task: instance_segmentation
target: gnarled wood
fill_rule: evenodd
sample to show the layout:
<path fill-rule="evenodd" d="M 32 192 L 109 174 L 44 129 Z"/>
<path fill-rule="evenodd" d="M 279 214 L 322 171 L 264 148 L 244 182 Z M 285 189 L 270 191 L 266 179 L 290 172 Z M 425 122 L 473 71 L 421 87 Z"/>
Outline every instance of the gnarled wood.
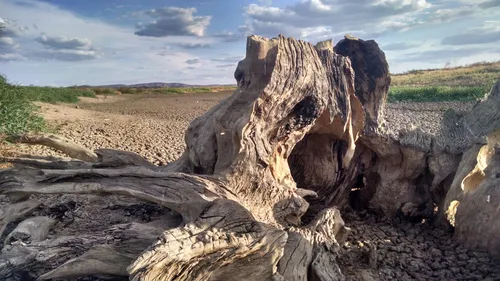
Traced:
<path fill-rule="evenodd" d="M 131 223 L 129 224 L 115 225 L 102 232 L 72 236 L 65 236 L 29 244 L 15 243 L 4 247 L 0 255 L 0 277 L 7 278 L 12 276 L 19 272 L 28 271 L 42 280 L 56 278 L 72 278 L 97 274 L 104 274 L 127 275 L 126 268 L 141 252 L 154 242 L 157 236 L 171 225 L 165 224 L 156 225 Z M 116 256 L 110 263 L 110 257 L 115 254 Z"/>
<path fill-rule="evenodd" d="M 372 130 L 376 129 L 383 123 L 385 106 L 389 87 L 391 81 L 388 64 L 386 60 L 384 52 L 381 51 L 377 43 L 373 40 L 364 40 L 350 36 L 345 36 L 345 38 L 339 41 L 334 48 L 335 52 L 341 55 L 348 57 L 351 61 L 353 69 L 355 73 L 355 87 L 356 95 L 360 100 L 364 107 L 366 115 L 366 130 Z"/>
<path fill-rule="evenodd" d="M 55 220 L 49 217 L 38 216 L 40 217 L 33 217 L 25 220 L 18 225 L 13 231 L 9 233 L 4 242 L 6 244 L 10 244 L 15 243 L 19 241 L 23 243 L 29 243 L 42 241 L 46 239 L 49 233 L 51 227 L 55 224 Z"/>
<path fill-rule="evenodd" d="M 165 167 L 156 167 L 135 154 L 110 150 L 96 151 L 97 158 L 88 159 L 91 164 L 74 161 L 55 164 L 45 159 L 9 159 L 23 165 L 1 172 L 1 192 L 14 200 L 23 200 L 32 194 L 72 193 L 77 194 L 117 194 L 130 196 L 165 206 L 183 216 L 183 225 L 165 232 L 129 266 L 128 272 L 134 280 L 148 280 L 155 277 L 164 280 L 247 280 L 251 274 L 255 280 L 282 280 L 277 265 L 283 254 L 289 255 L 285 246 L 288 235 L 286 230 L 290 225 L 298 228 L 294 231 L 305 238 L 312 254 L 309 262 L 304 263 L 300 271 L 302 276 L 307 276 L 312 262 L 332 264 L 335 259 L 324 259 L 324 246 L 333 254 L 337 248 L 335 237 L 317 224 L 300 231 L 301 218 L 310 206 L 303 197 L 316 197 L 316 192 L 307 186 L 297 188 L 291 174 L 288 159 L 297 143 L 310 133 L 321 134 L 345 143 L 339 162 L 341 169 L 349 166 L 355 154 L 355 144 L 364 126 L 364 110 L 354 91 L 354 75 L 348 58 L 335 54 L 330 43 L 315 45 L 282 36 L 271 39 L 253 36 L 248 39 L 246 58 L 239 63 L 235 76 L 239 86 L 235 93 L 200 117 L 192 121 L 186 133 L 186 151 L 177 161 Z M 109 254 L 101 253 L 106 247 L 93 250 L 42 276 L 47 278 L 68 276 L 69 268 L 79 275 L 95 273 L 123 273 L 121 265 L 109 267 Z M 344 228 L 337 213 L 319 213 L 327 227 L 341 232 Z M 124 258 L 123 253 L 113 248 L 114 253 Z M 71 240 L 78 244 L 87 243 L 81 240 Z"/>
<path fill-rule="evenodd" d="M 500 107 L 494 93 L 464 117 L 448 111 L 441 134 L 433 137 L 419 130 L 396 132 L 382 128 L 384 105 L 390 80 L 385 56 L 375 42 L 346 37 L 333 48 L 330 40 L 315 45 L 282 36 L 271 39 L 251 35 L 247 43 L 246 57 L 238 65 L 234 75 L 239 87 L 233 94 L 190 123 L 185 135 L 186 149 L 178 160 L 160 168 L 149 163 L 137 154 L 112 150 L 100 150 L 85 161 L 50 160 L 25 156 L 21 159 L 7 159 L 17 166 L 0 172 L 0 193 L 8 195 L 12 202 L 21 202 L 33 194 L 114 194 L 125 195 L 167 207 L 183 218 L 179 225 L 140 227 L 132 225 L 118 226 L 105 232 L 46 240 L 30 244 L 14 243 L 5 247 L 0 255 L 0 277 L 9 277 L 17 271 L 30 269 L 42 279 L 75 277 L 96 274 L 128 275 L 133 280 L 321 280 L 345 280 L 335 260 L 339 246 L 349 233 L 338 212 L 349 203 L 356 208 L 373 208 L 387 215 L 401 214 L 411 217 L 431 216 L 435 204 L 444 204 L 444 196 L 438 192 L 456 171 L 456 167 L 440 168 L 449 163 L 456 166 L 466 150 L 497 126 L 498 114 L 493 110 Z M 457 211 L 456 229 L 470 221 L 470 216 L 459 217 L 461 203 Z M 484 171 L 484 177 L 490 179 L 496 162 L 494 156 Z M 454 147 L 447 143 L 458 136 L 466 139 Z M 494 125 L 485 125 L 479 120 L 490 120 Z M 461 126 L 449 127 L 456 120 Z"/>
<path fill-rule="evenodd" d="M 24 201 L 17 203 L 12 204 L 5 210 L 0 214 L 0 237 L 3 236 L 5 230 L 8 224 L 15 221 L 28 215 L 36 209 L 41 203 L 40 201 L 36 200 L 27 200 L 29 201 Z"/>
<path fill-rule="evenodd" d="M 12 142 L 21 143 L 36 145 L 41 145 L 53 148 L 75 159 L 91 162 L 97 161 L 97 155 L 92 151 L 84 147 L 64 138 L 60 136 L 52 135 L 16 135 L 9 138 Z"/>

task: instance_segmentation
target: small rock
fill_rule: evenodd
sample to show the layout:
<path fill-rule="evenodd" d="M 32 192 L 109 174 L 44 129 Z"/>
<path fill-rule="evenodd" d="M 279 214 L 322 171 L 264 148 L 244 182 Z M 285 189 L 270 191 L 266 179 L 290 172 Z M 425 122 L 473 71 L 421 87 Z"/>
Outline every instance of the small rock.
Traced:
<path fill-rule="evenodd" d="M 463 253 L 462 253 L 458 255 L 458 258 L 463 261 L 467 261 L 469 258 L 467 254 Z"/>
<path fill-rule="evenodd" d="M 441 257 L 442 255 L 442 254 L 441 250 L 440 250 L 436 248 L 432 248 L 430 251 L 431 255 L 434 257 Z"/>

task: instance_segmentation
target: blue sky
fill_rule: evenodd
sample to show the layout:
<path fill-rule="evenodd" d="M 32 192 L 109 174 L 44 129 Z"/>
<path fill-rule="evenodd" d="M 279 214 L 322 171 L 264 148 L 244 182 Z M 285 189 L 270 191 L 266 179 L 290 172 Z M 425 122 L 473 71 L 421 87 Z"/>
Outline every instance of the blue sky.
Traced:
<path fill-rule="evenodd" d="M 500 60 L 500 0 L 237 0 L 117 0 L 113 1 L 95 0 L 76 1 L 72 0 L 0 0 L 0 23 L 5 27 L 0 33 L 0 73 L 5 74 L 12 83 L 59 86 L 88 84 L 93 85 L 121 83 L 166 82 L 181 82 L 193 84 L 234 84 L 233 72 L 238 61 L 244 58 L 246 38 L 250 34 L 272 37 L 282 34 L 315 43 L 322 40 L 333 39 L 335 43 L 348 33 L 363 39 L 375 39 L 385 52 L 392 72 L 396 73 L 414 69 L 461 65 L 475 62 Z"/>

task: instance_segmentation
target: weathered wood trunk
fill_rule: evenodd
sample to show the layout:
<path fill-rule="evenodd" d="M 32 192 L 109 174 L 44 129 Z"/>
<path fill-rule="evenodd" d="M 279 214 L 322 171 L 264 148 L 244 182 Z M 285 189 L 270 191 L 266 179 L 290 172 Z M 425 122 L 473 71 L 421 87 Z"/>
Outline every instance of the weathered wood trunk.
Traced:
<path fill-rule="evenodd" d="M 156 167 L 134 153 L 102 149 L 92 153 L 59 139 L 47 142 L 44 138 L 18 138 L 25 142 L 43 139 L 45 143 L 66 151 L 81 160 L 66 161 L 31 157 L 8 159 L 17 166 L 0 172 L 0 193 L 8 195 L 14 206 L 3 215 L 5 224 L 21 216 L 12 213 L 26 205 L 24 215 L 37 206 L 27 199 L 33 194 L 113 194 L 126 195 L 166 207 L 180 215 L 162 223 L 116 225 L 101 233 L 92 233 L 79 236 L 48 239 L 39 234 L 33 242 L 26 234 L 22 239 L 8 238 L 0 256 L 0 277 L 10 277 L 28 268 L 42 279 L 65 278 L 97 274 L 129 276 L 133 280 L 344 280 L 335 260 L 339 243 L 344 242 L 350 230 L 345 227 L 339 211 L 353 198 L 358 207 L 378 209 L 391 216 L 400 211 L 409 216 L 423 216 L 438 201 L 444 206 L 444 196 L 431 198 L 431 190 L 457 171 L 457 166 L 442 168 L 447 159 L 460 156 L 473 142 L 451 152 L 441 144 L 450 140 L 409 132 L 398 135 L 381 130 L 385 102 L 390 81 L 388 66 L 384 55 L 375 42 L 346 37 L 333 48 L 331 42 L 322 42 L 316 45 L 281 36 L 272 40 L 252 35 L 248 40 L 245 59 L 239 63 L 235 72 L 238 88 L 233 94 L 190 123 L 185 136 L 187 149 L 178 160 L 166 166 Z M 435 181 L 426 185 L 421 179 L 430 170 Z M 428 151 L 433 151 L 434 162 L 427 159 Z M 481 133 L 486 136 L 491 130 L 485 129 Z"/>

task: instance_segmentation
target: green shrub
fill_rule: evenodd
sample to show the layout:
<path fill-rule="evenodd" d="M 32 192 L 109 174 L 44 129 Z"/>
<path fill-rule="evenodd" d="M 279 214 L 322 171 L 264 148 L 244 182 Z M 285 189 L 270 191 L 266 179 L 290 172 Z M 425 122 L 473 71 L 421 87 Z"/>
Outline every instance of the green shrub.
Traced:
<path fill-rule="evenodd" d="M 49 103 L 56 103 L 60 102 L 65 103 L 75 103 L 79 101 L 78 97 L 95 97 L 95 93 L 91 90 L 82 88 L 70 87 L 61 88 L 49 87 L 22 86 L 21 86 L 18 86 L 19 90 L 19 96 L 27 99 L 31 101 L 37 101 Z"/>
<path fill-rule="evenodd" d="M 92 91 L 97 95 L 117 95 L 116 90 L 115 90 L 111 88 L 92 88 Z"/>
<path fill-rule="evenodd" d="M 140 93 L 137 88 L 127 87 L 122 87 L 117 89 L 120 93 L 125 94 L 136 94 Z"/>
<path fill-rule="evenodd" d="M 27 97 L 23 95 L 20 87 L 8 84 L 4 76 L 0 76 L 0 135 L 3 134 L 8 135 L 29 132 L 38 132 L 46 130 L 46 124 L 43 118 L 37 114 L 38 109 Z"/>

